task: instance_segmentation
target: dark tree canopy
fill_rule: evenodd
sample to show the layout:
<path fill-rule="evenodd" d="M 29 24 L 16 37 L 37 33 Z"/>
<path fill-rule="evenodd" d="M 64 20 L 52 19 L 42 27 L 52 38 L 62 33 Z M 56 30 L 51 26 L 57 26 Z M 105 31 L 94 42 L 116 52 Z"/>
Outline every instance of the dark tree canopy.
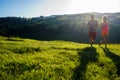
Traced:
<path fill-rule="evenodd" d="M 40 40 L 63 40 L 79 42 L 88 42 L 89 40 L 87 32 L 87 26 L 86 24 L 90 18 L 91 13 L 86 13 L 82 14 L 66 15 L 54 15 L 47 17 L 42 16 L 33 18 L 28 18 L 12 17 L 8 17 L 0 18 L 0 34 L 1 36 L 14 37 L 30 38 Z M 101 22 L 101 18 L 103 15 L 107 15 L 108 19 L 108 20 L 110 23 L 110 27 L 109 42 L 112 43 L 120 43 L 120 13 L 94 13 L 95 15 L 95 19 L 98 20 L 99 24 L 97 34 L 98 35 L 96 41 L 97 42 L 99 41 L 101 37 L 100 34 Z"/>

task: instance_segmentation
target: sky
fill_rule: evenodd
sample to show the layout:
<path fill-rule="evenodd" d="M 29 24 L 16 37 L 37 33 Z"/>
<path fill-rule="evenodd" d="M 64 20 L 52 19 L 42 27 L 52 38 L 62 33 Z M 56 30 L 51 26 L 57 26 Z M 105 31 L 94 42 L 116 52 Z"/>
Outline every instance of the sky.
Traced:
<path fill-rule="evenodd" d="M 0 0 L 0 17 L 16 16 L 17 17 L 37 17 L 42 15 L 43 16 L 57 15 L 66 14 L 76 14 L 81 13 L 94 12 L 98 12 L 103 13 L 107 12 L 111 13 L 120 12 L 120 0 Z"/>

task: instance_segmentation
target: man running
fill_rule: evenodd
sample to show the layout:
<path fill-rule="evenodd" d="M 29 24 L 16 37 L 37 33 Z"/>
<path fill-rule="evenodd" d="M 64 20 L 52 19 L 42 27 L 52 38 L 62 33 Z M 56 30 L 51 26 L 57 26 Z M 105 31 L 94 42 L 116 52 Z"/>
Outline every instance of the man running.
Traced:
<path fill-rule="evenodd" d="M 91 47 L 93 43 L 96 38 L 97 32 L 96 31 L 97 25 L 98 27 L 98 22 L 94 19 L 94 15 L 91 15 L 91 19 L 92 20 L 88 21 L 87 27 L 88 25 L 88 32 L 90 40 L 90 41 Z"/>

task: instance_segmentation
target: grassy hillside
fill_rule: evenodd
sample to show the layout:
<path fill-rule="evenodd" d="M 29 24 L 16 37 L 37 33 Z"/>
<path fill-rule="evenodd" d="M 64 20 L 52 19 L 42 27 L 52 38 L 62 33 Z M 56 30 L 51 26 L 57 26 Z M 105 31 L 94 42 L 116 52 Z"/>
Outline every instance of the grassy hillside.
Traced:
<path fill-rule="evenodd" d="M 14 38 L 10 38 L 0 37 L 0 80 L 80 80 L 78 79 L 85 80 L 119 80 L 120 78 L 120 44 L 110 44 L 109 43 L 108 48 L 104 48 L 104 45 L 101 46 L 103 47 L 99 47 L 98 44 L 93 45 L 91 48 L 89 44 L 76 43 L 72 42 L 60 41 L 40 41 L 28 39 Z"/>

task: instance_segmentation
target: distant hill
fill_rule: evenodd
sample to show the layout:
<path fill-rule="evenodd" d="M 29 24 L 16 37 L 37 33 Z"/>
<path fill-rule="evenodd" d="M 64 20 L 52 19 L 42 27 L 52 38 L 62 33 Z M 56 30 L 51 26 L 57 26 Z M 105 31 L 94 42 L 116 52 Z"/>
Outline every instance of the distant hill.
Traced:
<path fill-rule="evenodd" d="M 10 36 L 26 38 L 30 38 L 40 40 L 62 40 L 78 42 L 88 43 L 89 41 L 88 35 L 87 32 L 87 28 L 86 24 L 90 19 L 90 15 L 93 14 L 95 15 L 96 20 L 98 20 L 99 24 L 98 28 L 98 32 L 96 42 L 97 44 L 100 39 L 101 39 L 100 32 L 101 17 L 104 15 L 106 15 L 107 16 L 110 23 L 110 27 L 109 42 L 112 43 L 120 43 L 120 13 L 85 13 L 81 14 L 77 14 L 67 15 L 69 14 L 63 15 L 53 15 L 46 17 L 43 16 L 30 18 L 12 17 L 4 17 L 0 18 L 0 34 L 1 36 L 5 36 L 10 37 Z"/>

